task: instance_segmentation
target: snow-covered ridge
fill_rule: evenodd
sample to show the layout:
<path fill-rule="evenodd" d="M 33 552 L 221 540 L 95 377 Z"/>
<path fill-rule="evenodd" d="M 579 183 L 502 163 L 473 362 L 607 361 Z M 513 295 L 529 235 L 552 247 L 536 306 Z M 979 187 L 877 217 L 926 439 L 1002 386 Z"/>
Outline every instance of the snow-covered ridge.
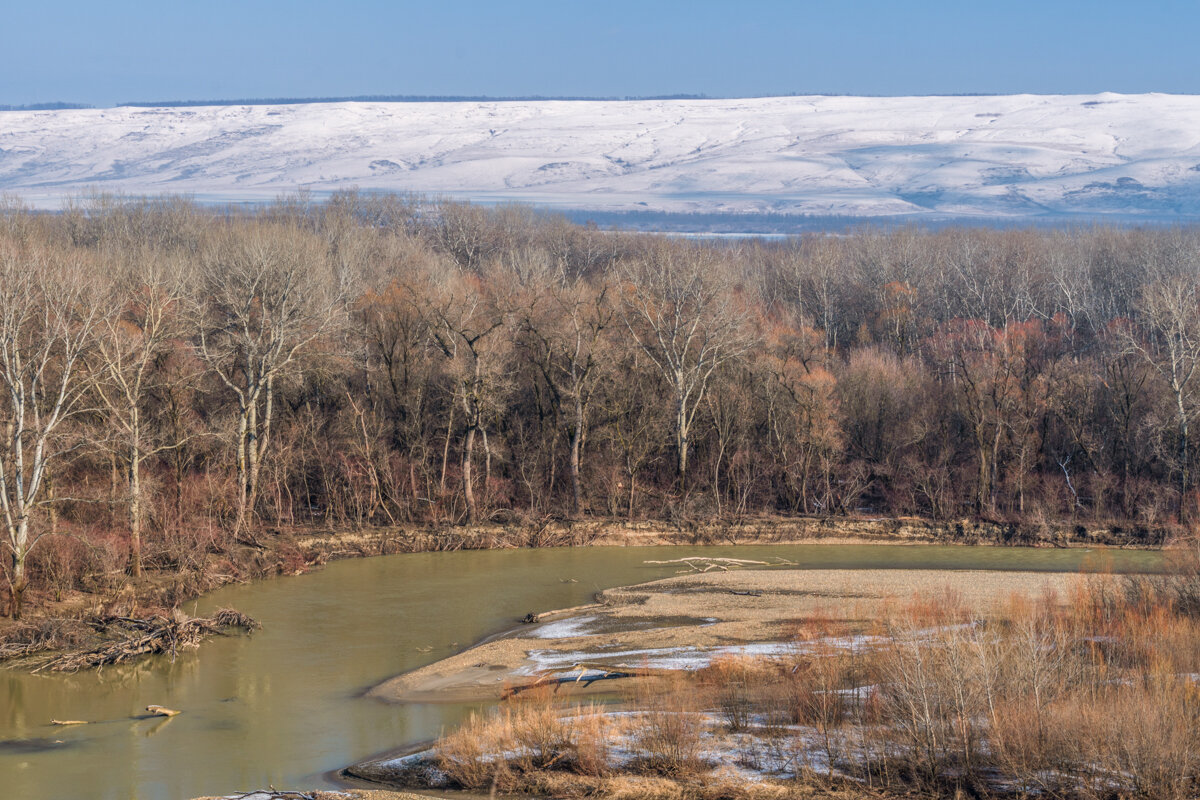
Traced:
<path fill-rule="evenodd" d="M 1090 96 L 806 97 L 717 100 L 448 103 L 361 103 L 0 112 L 0 190 L 44 207 L 91 189 L 138 194 L 190 193 L 203 200 L 262 200 L 306 186 L 317 194 L 342 188 L 411 191 L 485 200 L 511 199 L 578 209 L 869 215 L 916 214 L 1012 216 L 1121 214 L 1173 219 L 1200 217 L 1200 96 L 1103 94 Z"/>

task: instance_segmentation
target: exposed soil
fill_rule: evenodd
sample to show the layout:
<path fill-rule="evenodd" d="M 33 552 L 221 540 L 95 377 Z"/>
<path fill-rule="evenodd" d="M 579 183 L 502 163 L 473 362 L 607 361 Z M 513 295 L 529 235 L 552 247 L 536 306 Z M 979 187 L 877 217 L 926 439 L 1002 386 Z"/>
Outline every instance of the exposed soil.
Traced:
<path fill-rule="evenodd" d="M 539 616 L 537 624 L 526 625 L 446 659 L 386 681 L 372 689 L 369 696 L 395 702 L 463 702 L 496 698 L 513 688 L 533 682 L 540 674 L 565 672 L 580 662 L 595 667 L 653 668 L 658 664 L 730 651 L 748 645 L 792 642 L 802 624 L 818 620 L 848 633 L 867 632 L 888 606 L 899 606 L 919 596 L 948 592 L 984 616 L 1013 595 L 1063 597 L 1086 578 L 1066 573 L 922 570 L 804 570 L 771 568 L 685 575 L 599 593 L 595 604 Z M 588 671 L 582 681 L 560 684 L 560 691 L 576 693 L 612 689 L 606 681 L 587 682 Z"/>

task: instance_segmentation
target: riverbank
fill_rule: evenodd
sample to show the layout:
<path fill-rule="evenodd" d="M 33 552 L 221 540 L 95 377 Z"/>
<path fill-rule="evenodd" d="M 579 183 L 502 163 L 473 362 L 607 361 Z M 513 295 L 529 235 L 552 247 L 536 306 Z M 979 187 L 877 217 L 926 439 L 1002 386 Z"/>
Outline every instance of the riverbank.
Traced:
<path fill-rule="evenodd" d="M 694 573 L 602 592 L 593 605 L 548 614 L 520 631 L 377 686 L 372 695 L 401 702 L 482 700 L 503 680 L 510 702 L 471 717 L 428 747 L 354 764 L 345 773 L 389 785 L 510 792 L 551 797 L 668 797 L 687 800 L 811 797 L 833 789 L 877 797 L 1045 796 L 1174 798 L 1195 795 L 1200 709 L 1196 570 L 1154 578 L 1016 573 L 847 570 L 811 571 L 766 567 L 758 571 Z M 621 705 L 572 703 L 570 695 L 578 684 L 600 684 L 612 678 L 631 678 L 604 688 L 622 699 Z M 472 671 L 481 667 L 493 675 L 481 681 Z"/>
<path fill-rule="evenodd" d="M 890 568 L 1075 571 L 1094 562 L 1086 549 L 801 544 L 737 547 L 596 547 L 486 550 L 414 554 L 401 557 L 344 559 L 302 576 L 226 587 L 183 609 L 192 615 L 210 614 L 220 607 L 235 607 L 264 623 L 253 636 L 216 637 L 196 651 L 67 676 L 32 675 L 16 670 L 0 670 L 0 693 L 13 700 L 0 716 L 1 738 L 20 750 L 0 750 L 0 773 L 10 779 L 10 794 L 35 800 L 86 795 L 92 785 L 106 786 L 113 795 L 172 798 L 227 794 L 243 788 L 337 788 L 330 772 L 382 751 L 458 729 L 472 707 L 453 704 L 388 704 L 361 697 L 367 689 L 399 673 L 412 671 L 513 626 L 529 612 L 589 605 L 600 590 L 674 577 L 680 564 L 646 564 L 688 557 L 786 560 L 824 569 Z M 1108 551 L 1114 571 L 1154 571 L 1164 557 L 1159 551 Z M 151 703 L 182 711 L 165 722 L 123 722 Z M 88 720 L 96 724 L 62 728 L 49 725 L 51 719 Z"/>
<path fill-rule="evenodd" d="M 949 597 L 984 614 L 1016 596 L 1043 597 L 1049 603 L 1061 602 L 1086 585 L 1087 578 L 1071 573 L 917 570 L 818 570 L 767 567 L 756 569 L 694 573 L 599 593 L 594 604 L 536 615 L 536 620 L 435 663 L 391 679 L 371 689 L 368 696 L 391 702 L 470 702 L 495 699 L 540 683 L 554 685 L 563 695 L 611 691 L 615 677 L 704 667 L 719 657 L 781 654 L 798 650 L 804 632 L 815 625 L 848 637 L 869 635 L 876 621 L 915 597 Z"/>
<path fill-rule="evenodd" d="M 936 544 L 1013 546 L 1156 548 L 1168 543 L 1172 532 L 1165 528 L 1155 529 L 1076 525 L 1034 526 L 966 520 L 938 522 L 913 518 L 796 518 L 764 517 L 736 521 L 684 522 L 597 520 L 453 527 L 402 526 L 351 531 L 273 530 L 206 555 L 201 567 L 183 572 L 149 569 L 139 578 L 121 575 L 96 576 L 86 591 L 34 589 L 27 594 L 28 614 L 25 622 L 0 617 L 0 662 L 17 657 L 24 660 L 91 649 L 108 640 L 127 619 L 161 619 L 183 603 L 228 584 L 308 572 L 332 560 L 401 553 L 552 547 L 697 545 L 749 545 L 803 543 L 841 544 L 860 543 L 901 545 Z"/>

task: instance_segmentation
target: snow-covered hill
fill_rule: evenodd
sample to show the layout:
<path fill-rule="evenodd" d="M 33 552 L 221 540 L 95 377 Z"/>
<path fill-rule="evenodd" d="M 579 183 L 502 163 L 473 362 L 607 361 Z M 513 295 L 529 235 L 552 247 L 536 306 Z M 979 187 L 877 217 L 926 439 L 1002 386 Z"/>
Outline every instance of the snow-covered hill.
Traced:
<path fill-rule="evenodd" d="M 1200 218 L 1200 96 L 1102 94 L 1093 96 L 807 97 L 719 100 L 453 103 L 364 103 L 0 112 L 0 190 L 44 207 L 91 189 L 140 194 L 187 192 L 203 200 L 258 200 L 306 187 L 317 193 L 342 188 L 415 191 L 486 200 L 513 199 L 576 209 L 829 214 L 875 216 L 913 214 L 1006 216 L 1122 214 L 1162 218 Z"/>

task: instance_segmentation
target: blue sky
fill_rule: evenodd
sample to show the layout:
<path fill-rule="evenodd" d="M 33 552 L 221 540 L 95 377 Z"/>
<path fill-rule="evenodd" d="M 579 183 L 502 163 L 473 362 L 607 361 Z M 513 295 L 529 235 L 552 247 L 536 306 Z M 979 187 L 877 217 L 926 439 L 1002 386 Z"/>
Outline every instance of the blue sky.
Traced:
<path fill-rule="evenodd" d="M 622 96 L 679 93 L 737 96 L 807 92 L 882 94 L 1143 91 L 1200 93 L 1200 0 L 1125 2 L 851 0 L 814 2 L 765 0 L 668 2 L 615 0 L 432 0 L 422 3 L 384 0 L 147 2 L 124 0 L 6 0 L 0 7 L 0 105 L 64 100 L 104 105 L 133 100 L 332 96 L 372 94 Z"/>

